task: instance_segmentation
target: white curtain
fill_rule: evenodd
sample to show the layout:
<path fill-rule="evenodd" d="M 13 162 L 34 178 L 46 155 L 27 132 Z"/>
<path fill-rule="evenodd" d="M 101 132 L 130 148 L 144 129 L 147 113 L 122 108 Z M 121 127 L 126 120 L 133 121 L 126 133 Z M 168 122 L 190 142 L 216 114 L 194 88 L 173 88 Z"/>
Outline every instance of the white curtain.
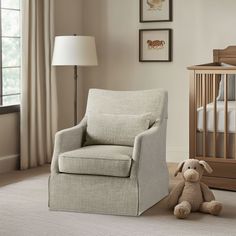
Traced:
<path fill-rule="evenodd" d="M 54 36 L 54 19 L 53 0 L 22 0 L 22 84 L 21 115 L 21 140 L 20 163 L 21 169 L 25 169 L 42 165 L 51 161 L 54 135 L 57 129 L 57 99 L 55 73 L 51 66 L 51 59 Z"/>

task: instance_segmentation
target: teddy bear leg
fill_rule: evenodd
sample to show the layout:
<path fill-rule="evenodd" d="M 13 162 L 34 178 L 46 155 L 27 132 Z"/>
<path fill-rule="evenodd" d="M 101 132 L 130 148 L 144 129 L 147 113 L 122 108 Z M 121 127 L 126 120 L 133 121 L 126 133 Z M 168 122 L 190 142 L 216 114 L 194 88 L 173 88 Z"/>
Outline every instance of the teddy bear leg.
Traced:
<path fill-rule="evenodd" d="M 216 201 L 212 200 L 214 201 L 207 202 L 203 202 L 200 206 L 200 209 L 199 210 L 204 213 L 208 213 L 214 215 L 219 215 L 220 211 L 221 213 L 222 208 L 222 204 L 220 202 Z"/>
<path fill-rule="evenodd" d="M 179 204 L 175 206 L 174 210 L 174 214 L 177 218 L 182 219 L 186 218 L 190 213 L 191 211 L 191 204 L 189 203 L 190 202 L 184 201 Z"/>

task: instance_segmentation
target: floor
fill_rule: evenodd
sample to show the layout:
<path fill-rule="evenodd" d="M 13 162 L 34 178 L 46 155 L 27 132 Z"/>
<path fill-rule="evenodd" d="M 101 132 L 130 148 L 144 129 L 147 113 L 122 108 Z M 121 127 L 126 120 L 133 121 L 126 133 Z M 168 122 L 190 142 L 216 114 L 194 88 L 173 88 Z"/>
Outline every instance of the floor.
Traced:
<path fill-rule="evenodd" d="M 47 184 L 49 173 L 49 166 L 42 167 L 25 171 L 16 171 L 6 174 L 0 175 L 0 236 L 52 236 L 68 235 L 87 236 L 153 236 L 157 235 L 164 236 L 172 235 L 187 236 L 203 235 L 226 236 L 236 236 L 236 192 L 214 190 L 216 198 L 224 204 L 224 208 L 221 216 L 216 217 L 199 213 L 194 213 L 186 220 L 178 220 L 173 216 L 172 212 L 166 209 L 166 199 L 164 199 L 149 210 L 139 217 L 127 217 L 103 215 L 60 212 L 49 211 L 47 205 Z M 180 179 L 173 179 L 173 172 L 176 164 L 169 164 L 171 179 L 170 187 Z"/>

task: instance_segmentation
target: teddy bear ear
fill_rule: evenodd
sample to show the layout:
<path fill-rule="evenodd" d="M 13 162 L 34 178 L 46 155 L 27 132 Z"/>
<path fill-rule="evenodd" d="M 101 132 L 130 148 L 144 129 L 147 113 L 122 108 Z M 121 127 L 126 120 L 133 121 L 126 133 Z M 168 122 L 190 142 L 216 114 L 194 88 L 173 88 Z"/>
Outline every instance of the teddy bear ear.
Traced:
<path fill-rule="evenodd" d="M 174 176 L 177 176 L 180 171 L 181 173 L 184 163 L 186 162 L 184 161 L 183 161 L 179 163 L 177 168 L 174 174 Z"/>
<path fill-rule="evenodd" d="M 203 167 L 208 173 L 212 173 L 213 171 L 209 164 L 206 162 L 202 160 L 200 160 L 199 163 L 202 167 L 203 165 Z"/>

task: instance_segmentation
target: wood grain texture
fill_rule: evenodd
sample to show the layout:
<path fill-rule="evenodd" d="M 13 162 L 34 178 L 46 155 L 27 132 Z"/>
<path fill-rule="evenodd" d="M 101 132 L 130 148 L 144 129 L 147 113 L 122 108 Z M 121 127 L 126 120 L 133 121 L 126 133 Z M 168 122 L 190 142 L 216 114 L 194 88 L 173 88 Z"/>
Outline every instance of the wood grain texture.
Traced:
<path fill-rule="evenodd" d="M 227 178 L 213 177 L 203 176 L 202 181 L 206 184 L 211 188 L 227 190 L 236 191 L 236 179 L 234 178 Z"/>
<path fill-rule="evenodd" d="M 213 99 L 214 105 L 214 128 L 213 139 L 214 139 L 213 143 L 214 147 L 213 148 L 214 152 L 214 156 L 216 156 L 216 144 L 217 128 L 217 102 L 216 100 L 217 94 L 216 90 L 217 92 L 216 85 L 216 77 L 214 73 L 213 75 L 213 97 L 214 101 Z"/>
<path fill-rule="evenodd" d="M 228 78 L 230 74 L 236 74 L 236 46 L 231 46 L 225 49 L 217 49 L 213 50 L 213 56 L 214 62 L 206 64 L 193 66 L 188 67 L 191 75 L 190 78 L 190 100 L 189 109 L 190 115 L 189 140 L 190 158 L 195 158 L 209 162 L 214 169 L 214 176 L 207 176 L 207 182 L 210 186 L 225 189 L 236 190 L 236 137 L 234 143 L 235 156 L 230 158 L 228 156 L 229 135 L 228 130 Z M 217 97 L 221 75 L 223 75 L 224 85 L 224 117 L 225 115 L 224 124 L 224 155 L 220 157 L 216 153 L 217 147 Z M 197 149 L 198 145 L 197 140 L 197 107 L 203 107 L 203 119 L 202 146 L 202 156 L 197 156 Z M 210 133 L 207 130 L 207 103 L 213 103 L 213 109 L 214 109 L 212 121 L 214 126 L 214 131 Z M 213 138 L 213 156 L 210 156 L 206 151 L 206 144 L 207 135 L 211 135 Z M 227 63 L 233 65 L 232 67 L 222 67 L 220 63 Z M 194 121 L 194 125 L 192 125 L 191 121 Z"/>
<path fill-rule="evenodd" d="M 190 81 L 189 100 L 189 139 L 189 154 L 190 158 L 194 158 L 196 155 L 195 149 L 196 147 L 196 133 L 195 135 L 196 127 L 196 107 L 195 102 L 196 104 L 195 94 L 195 90 L 196 84 L 195 75 L 194 71 L 191 71 L 190 74 Z"/>

